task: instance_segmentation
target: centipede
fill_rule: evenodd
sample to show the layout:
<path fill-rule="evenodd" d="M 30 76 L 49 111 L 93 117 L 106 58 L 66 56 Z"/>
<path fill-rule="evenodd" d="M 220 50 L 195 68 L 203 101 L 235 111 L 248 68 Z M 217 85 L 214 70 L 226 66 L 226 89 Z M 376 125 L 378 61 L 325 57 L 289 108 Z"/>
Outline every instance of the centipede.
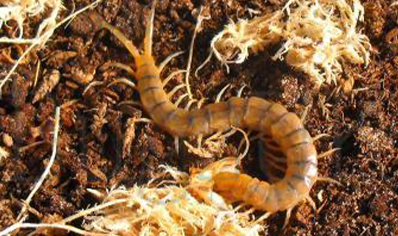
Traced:
<path fill-rule="evenodd" d="M 166 58 L 160 65 L 156 65 L 151 49 L 156 1 L 153 1 L 148 22 L 146 28 L 143 49 L 142 53 L 119 30 L 103 20 L 100 27 L 107 29 L 124 44 L 134 59 L 136 68 L 133 74 L 137 82 L 137 87 L 143 108 L 148 114 L 155 124 L 174 137 L 183 137 L 204 135 L 226 131 L 234 127 L 243 128 L 256 131 L 265 135 L 263 140 L 268 152 L 263 158 L 261 165 L 263 170 L 269 177 L 268 181 L 263 181 L 246 174 L 227 172 L 217 173 L 214 177 L 214 191 L 234 201 L 241 201 L 250 205 L 256 209 L 272 213 L 286 210 L 288 215 L 297 204 L 310 199 L 309 193 L 314 184 L 318 180 L 317 153 L 312 137 L 296 114 L 287 110 L 283 105 L 257 97 L 244 98 L 233 97 L 226 101 L 207 105 L 199 109 L 186 110 L 178 107 L 172 103 L 164 89 L 164 84 L 160 76 L 162 70 L 170 58 Z"/>

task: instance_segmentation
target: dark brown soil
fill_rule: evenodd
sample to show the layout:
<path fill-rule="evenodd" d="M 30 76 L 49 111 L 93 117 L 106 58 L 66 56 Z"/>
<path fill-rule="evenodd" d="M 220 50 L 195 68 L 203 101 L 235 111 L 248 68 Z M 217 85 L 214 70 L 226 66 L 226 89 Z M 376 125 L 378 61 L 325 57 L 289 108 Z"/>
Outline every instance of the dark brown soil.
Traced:
<path fill-rule="evenodd" d="M 45 48 L 35 52 L 20 66 L 10 82 L 3 89 L 3 96 L 0 102 L 0 120 L 1 146 L 11 153 L 10 157 L 0 163 L 0 229 L 14 223 L 21 207 L 20 200 L 25 199 L 47 164 L 50 155 L 55 107 L 77 99 L 75 103 L 62 109 L 60 138 L 57 157 L 50 176 L 33 199 L 31 205 L 38 213 L 31 213 L 27 221 L 32 222 L 47 222 L 68 216 L 95 203 L 95 199 L 87 192 L 87 188 L 105 189 L 117 185 L 129 186 L 146 183 L 158 169 L 158 165 L 166 163 L 186 171 L 191 167 L 204 166 L 215 159 L 204 159 L 189 153 L 183 147 L 177 157 L 173 138 L 153 124 L 138 123 L 129 132 L 135 133 L 130 146 L 123 146 L 130 118 L 149 117 L 136 106 L 123 101 L 139 101 L 139 94 L 127 85 L 119 84 L 108 87 L 109 83 L 120 78 L 134 79 L 122 70 L 102 67 L 108 60 L 132 65 L 132 58 L 119 41 L 104 30 L 98 30 L 98 17 L 102 17 L 118 28 L 137 45 L 141 46 L 149 10 L 149 0 L 109 0 L 102 3 L 92 12 L 81 15 L 67 28 L 60 27 Z M 305 75 L 299 73 L 282 62 L 275 62 L 270 59 L 275 50 L 253 55 L 243 65 L 231 65 L 229 75 L 215 58 L 200 71 L 198 79 L 192 75 L 191 84 L 195 98 L 205 97 L 210 104 L 222 87 L 230 83 L 233 87 L 226 92 L 224 99 L 234 95 L 243 84 L 249 85 L 243 96 L 255 95 L 285 104 L 289 110 L 302 114 L 306 106 L 310 106 L 305 125 L 313 136 L 323 133 L 331 135 L 316 142 L 320 153 L 336 147 L 342 150 L 319 161 L 319 175 L 337 180 L 341 185 L 319 181 L 310 193 L 319 208 L 315 213 L 308 204 L 299 205 L 294 211 L 287 229 L 282 229 L 285 213 L 277 213 L 268 220 L 269 226 L 264 235 L 398 235 L 398 7 L 390 7 L 392 0 L 378 1 L 363 1 L 366 13 L 363 29 L 371 40 L 374 50 L 369 67 L 346 65 L 343 79 L 355 78 L 352 92 L 334 91 L 337 86 L 325 85 L 318 90 Z M 156 12 L 153 52 L 159 62 L 172 53 L 183 50 L 184 54 L 171 62 L 164 74 L 186 67 L 189 47 L 200 6 L 212 17 L 204 22 L 195 44 L 192 66 L 194 71 L 208 56 L 210 40 L 231 19 L 250 17 L 248 7 L 264 12 L 282 8 L 283 1 L 242 0 L 238 1 L 195 1 L 191 0 L 173 1 L 159 1 Z M 45 76 L 56 69 L 61 75 L 59 82 L 50 93 L 33 103 Z M 8 57 L 1 55 L 0 73 L 4 76 L 14 63 Z M 1 45 L 1 49 L 9 48 L 11 58 L 16 58 L 26 45 Z M 33 37 L 39 20 L 26 24 L 25 38 Z M 226 154 L 237 154 L 233 138 L 226 150 Z M 41 63 L 38 84 L 33 88 L 38 59 Z M 68 10 L 63 12 L 63 18 L 73 8 L 72 1 L 64 1 Z M 76 1 L 77 9 L 89 4 L 89 0 Z M 253 173 L 253 162 L 247 161 L 247 171 Z M 9 23 L 12 28 L 3 34 L 11 35 L 17 24 Z M 86 86 L 94 81 L 101 83 L 85 91 Z M 170 82 L 169 88 L 181 82 L 182 78 Z M 175 94 L 174 99 L 183 93 Z"/>

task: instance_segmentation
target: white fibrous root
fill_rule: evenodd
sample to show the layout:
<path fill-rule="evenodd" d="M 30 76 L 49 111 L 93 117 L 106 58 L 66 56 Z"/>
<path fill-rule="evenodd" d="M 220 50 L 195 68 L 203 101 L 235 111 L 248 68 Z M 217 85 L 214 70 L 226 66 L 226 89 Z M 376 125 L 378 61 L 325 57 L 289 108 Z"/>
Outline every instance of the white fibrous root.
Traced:
<path fill-rule="evenodd" d="M 36 38 L 40 37 L 42 33 L 50 29 L 55 29 L 56 21 L 59 12 L 62 7 L 62 0 L 6 0 L 1 2 L 2 6 L 0 6 L 0 28 L 2 28 L 7 22 L 11 20 L 15 20 L 18 25 L 19 31 L 18 39 L 21 41 L 16 41 L 16 43 L 23 42 L 23 25 L 24 21 L 28 18 L 33 17 L 39 14 L 44 13 L 48 10 L 50 10 L 50 13 L 47 18 L 45 18 L 39 26 Z M 6 42 L 7 38 L 2 38 L 1 41 Z M 49 37 L 42 41 L 43 45 Z M 13 39 L 7 39 L 11 42 L 13 42 Z"/>
<path fill-rule="evenodd" d="M 188 174 L 181 172 L 169 167 L 165 167 L 166 171 L 182 186 L 174 185 L 160 187 L 138 186 L 129 189 L 123 188 L 114 189 L 107 193 L 102 203 L 96 208 L 106 205 L 108 206 L 85 217 L 86 221 L 84 227 L 86 231 L 93 233 L 102 233 L 114 235 L 146 235 L 150 236 L 161 235 L 167 236 L 192 235 L 249 235 L 256 236 L 265 228 L 261 224 L 256 222 L 246 213 L 242 212 L 238 212 L 224 202 L 223 198 L 210 190 L 210 186 L 206 188 L 207 182 L 212 180 L 210 175 L 208 180 L 202 172 L 193 179 Z M 204 201 L 200 199 L 199 195 L 204 195 L 211 198 Z"/>
<path fill-rule="evenodd" d="M 218 34 L 212 39 L 211 46 L 214 53 L 219 60 L 224 63 L 243 63 L 249 55 L 249 51 L 256 53 L 263 50 L 269 45 L 279 42 L 281 38 L 283 25 L 282 20 L 283 12 L 280 11 L 263 16 L 254 18 L 250 20 L 246 20 L 242 19 L 235 23 L 232 21 Z"/>
<path fill-rule="evenodd" d="M 250 52 L 257 52 L 264 49 L 270 45 L 282 42 L 282 46 L 273 57 L 274 60 L 285 59 L 288 64 L 306 73 L 318 84 L 337 82 L 342 71 L 342 64 L 346 62 L 367 65 L 369 61 L 371 48 L 368 37 L 357 31 L 357 23 L 364 20 L 364 9 L 359 0 L 289 0 L 282 10 L 248 20 L 240 20 L 236 23 L 229 24 L 212 40 L 212 49 L 219 60 L 223 63 L 242 63 L 248 56 Z"/>

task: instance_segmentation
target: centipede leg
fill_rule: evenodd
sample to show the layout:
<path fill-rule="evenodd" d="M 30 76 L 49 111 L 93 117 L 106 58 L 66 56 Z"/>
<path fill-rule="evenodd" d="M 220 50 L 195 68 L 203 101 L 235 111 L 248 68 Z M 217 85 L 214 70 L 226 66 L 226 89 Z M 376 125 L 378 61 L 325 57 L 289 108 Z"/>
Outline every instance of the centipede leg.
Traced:
<path fill-rule="evenodd" d="M 198 102 L 196 99 L 190 99 L 184 109 L 185 110 L 189 110 L 193 103 Z"/>
<path fill-rule="evenodd" d="M 174 58 L 184 53 L 184 51 L 180 51 L 175 53 L 174 53 L 170 55 L 160 63 L 159 67 L 159 71 L 162 71 L 167 64 Z"/>
<path fill-rule="evenodd" d="M 106 70 L 107 68 L 112 67 L 124 70 L 125 71 L 129 74 L 136 78 L 136 74 L 134 70 L 129 66 L 125 64 L 118 62 L 114 62 L 110 61 L 108 62 L 107 62 L 103 65 L 102 65 L 100 69 L 102 70 Z"/>
<path fill-rule="evenodd" d="M 190 95 L 186 93 L 182 95 L 178 98 L 178 100 L 173 104 L 177 107 L 179 107 L 179 106 L 183 99 L 187 97 L 188 96 Z"/>
<path fill-rule="evenodd" d="M 272 213 L 268 212 L 266 213 L 257 219 L 254 223 L 255 224 L 261 223 L 262 221 L 267 219 L 271 214 Z"/>
<path fill-rule="evenodd" d="M 286 211 L 286 217 L 284 222 L 283 229 L 285 229 L 288 223 L 291 216 L 291 214 L 292 208 L 288 209 Z"/>
<path fill-rule="evenodd" d="M 202 106 L 205 100 L 205 98 L 201 98 L 200 100 L 194 99 L 189 99 L 189 100 L 185 108 L 183 109 L 188 110 L 189 110 L 191 106 L 195 103 L 197 103 L 197 109 L 200 109 Z"/>
<path fill-rule="evenodd" d="M 317 179 L 317 181 L 321 181 L 333 183 L 338 185 L 343 186 L 343 184 L 338 181 L 328 177 L 317 177 L 316 181 Z"/>
<path fill-rule="evenodd" d="M 330 155 L 339 150 L 341 150 L 341 148 L 334 148 L 332 149 L 331 149 L 325 152 L 318 155 L 317 158 L 319 160 L 325 157 Z"/>
<path fill-rule="evenodd" d="M 237 94 L 237 97 L 241 97 L 243 92 L 244 88 L 248 87 L 244 84 L 239 90 Z"/>
<path fill-rule="evenodd" d="M 134 82 L 131 81 L 125 78 L 121 78 L 111 82 L 107 87 L 111 87 L 111 86 L 116 84 L 121 83 L 125 84 L 136 90 L 137 90 L 137 87 Z"/>
<path fill-rule="evenodd" d="M 202 106 L 205 100 L 205 98 L 201 98 L 198 102 L 197 100 L 197 109 L 200 109 Z"/>
<path fill-rule="evenodd" d="M 187 72 L 185 71 L 187 70 L 179 70 L 175 71 L 169 74 L 165 80 L 164 79 L 162 83 L 163 87 L 173 78 L 177 75 L 183 73 Z"/>
<path fill-rule="evenodd" d="M 216 98 L 215 103 L 219 103 L 221 99 L 221 98 L 224 93 L 231 85 L 232 84 L 228 84 L 223 88 L 222 88 L 220 92 L 218 94 Z"/>
<path fill-rule="evenodd" d="M 325 133 L 320 133 L 322 134 L 319 134 L 312 138 L 313 142 L 314 142 L 324 137 L 330 137 L 330 135 Z"/>
<path fill-rule="evenodd" d="M 317 209 L 316 205 L 314 201 L 310 196 L 306 196 L 306 198 L 305 199 L 309 202 L 311 206 L 314 210 L 315 212 Z"/>
<path fill-rule="evenodd" d="M 177 86 L 173 88 L 174 89 L 167 94 L 168 98 L 172 97 L 178 90 L 186 86 L 183 84 L 181 84 Z"/>

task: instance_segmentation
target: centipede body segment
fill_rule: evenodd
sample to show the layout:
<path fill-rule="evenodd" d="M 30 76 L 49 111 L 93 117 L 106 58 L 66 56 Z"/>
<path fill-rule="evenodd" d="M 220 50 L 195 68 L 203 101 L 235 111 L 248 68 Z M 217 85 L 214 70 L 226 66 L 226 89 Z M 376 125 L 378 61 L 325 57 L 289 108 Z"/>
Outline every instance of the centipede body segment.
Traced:
<path fill-rule="evenodd" d="M 199 109 L 189 111 L 179 108 L 171 102 L 163 88 L 163 84 L 160 78 L 160 70 L 151 54 L 152 34 L 152 26 L 154 19 L 155 0 L 152 6 L 151 16 L 146 31 L 146 36 L 144 42 L 144 50 L 141 55 L 135 47 L 121 32 L 104 21 L 101 26 L 110 30 L 117 38 L 123 42 L 135 59 L 136 66 L 135 77 L 138 82 L 138 87 L 143 107 L 155 123 L 167 132 L 175 137 L 180 137 L 205 135 L 220 131 L 225 131 L 233 127 L 248 128 L 265 134 L 264 142 L 269 152 L 264 158 L 263 169 L 270 178 L 269 182 L 261 181 L 248 175 L 228 172 L 220 172 L 214 176 L 214 190 L 232 201 L 243 201 L 260 210 L 264 210 L 270 213 L 285 210 L 289 211 L 300 202 L 309 198 L 309 192 L 317 179 L 317 153 L 310 135 L 303 125 L 299 117 L 295 114 L 287 111 L 285 106 L 256 97 L 246 99 L 234 97 L 225 102 L 211 104 Z M 284 172 L 279 178 L 274 172 Z"/>

